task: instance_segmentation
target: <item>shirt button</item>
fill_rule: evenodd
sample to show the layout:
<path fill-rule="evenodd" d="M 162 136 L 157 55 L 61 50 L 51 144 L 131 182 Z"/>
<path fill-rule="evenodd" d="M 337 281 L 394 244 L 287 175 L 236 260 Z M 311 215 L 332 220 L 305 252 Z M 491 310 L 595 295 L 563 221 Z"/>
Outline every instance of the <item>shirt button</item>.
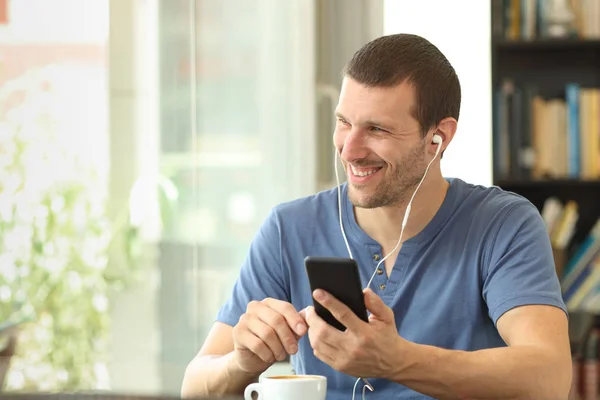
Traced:
<path fill-rule="evenodd" d="M 384 284 L 380 284 L 380 289 L 383 290 L 385 289 L 386 285 Z"/>
<path fill-rule="evenodd" d="M 373 255 L 373 259 L 376 261 L 379 261 L 380 257 L 380 255 L 376 253 L 376 254 Z"/>
<path fill-rule="evenodd" d="M 383 270 L 380 268 L 377 269 L 377 274 L 380 275 L 382 275 L 383 274 Z"/>

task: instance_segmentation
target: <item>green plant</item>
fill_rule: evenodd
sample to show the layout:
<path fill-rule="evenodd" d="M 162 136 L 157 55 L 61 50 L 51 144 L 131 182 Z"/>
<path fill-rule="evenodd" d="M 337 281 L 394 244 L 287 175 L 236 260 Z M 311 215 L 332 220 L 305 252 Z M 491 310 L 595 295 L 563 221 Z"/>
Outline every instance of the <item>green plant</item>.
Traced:
<path fill-rule="evenodd" d="M 108 293 L 115 288 L 124 288 L 133 279 L 135 270 L 136 227 L 129 224 L 126 205 L 117 220 L 110 220 L 107 213 L 107 187 L 105 175 L 69 142 L 73 139 L 64 136 L 56 108 L 56 99 L 46 74 L 31 72 L 4 86 L 0 93 L 0 323 L 22 313 L 32 316 L 33 322 L 26 324 L 20 332 L 16 356 L 12 362 L 5 386 L 5 390 L 82 390 L 99 388 L 106 384 L 107 341 L 109 332 Z M 111 246 L 121 246 L 129 263 L 110 268 Z"/>

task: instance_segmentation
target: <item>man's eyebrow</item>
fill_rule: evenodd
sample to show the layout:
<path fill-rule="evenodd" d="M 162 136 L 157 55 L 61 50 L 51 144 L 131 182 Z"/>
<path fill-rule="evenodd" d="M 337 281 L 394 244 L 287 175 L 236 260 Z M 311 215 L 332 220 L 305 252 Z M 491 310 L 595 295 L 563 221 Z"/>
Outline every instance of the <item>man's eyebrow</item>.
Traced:
<path fill-rule="evenodd" d="M 393 125 L 380 122 L 371 120 L 368 120 L 363 123 L 366 126 L 370 126 L 379 127 L 387 129 L 392 129 L 394 128 Z"/>
<path fill-rule="evenodd" d="M 340 118 L 346 120 L 346 117 L 342 116 L 344 115 L 342 114 L 338 111 L 336 109 L 335 114 L 334 112 L 335 117 Z"/>
<path fill-rule="evenodd" d="M 381 127 L 389 129 L 391 129 L 394 127 L 390 124 L 386 124 L 381 122 L 379 122 L 372 120 L 363 121 L 361 125 L 368 126 L 372 126 Z M 343 114 L 338 111 L 334 111 L 336 112 L 334 113 L 336 117 L 344 120 L 347 121 L 347 119 Z"/>

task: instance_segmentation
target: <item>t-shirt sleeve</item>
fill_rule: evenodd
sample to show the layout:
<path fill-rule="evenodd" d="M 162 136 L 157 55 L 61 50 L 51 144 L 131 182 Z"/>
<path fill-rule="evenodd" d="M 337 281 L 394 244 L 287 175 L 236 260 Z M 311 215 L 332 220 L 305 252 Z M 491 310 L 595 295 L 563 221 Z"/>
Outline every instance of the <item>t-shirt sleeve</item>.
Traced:
<path fill-rule="evenodd" d="M 566 312 L 566 308 L 562 298 L 559 280 L 556 273 L 551 244 L 543 219 L 537 209 L 527 201 L 523 201 L 516 204 L 505 216 L 492 243 L 487 272 L 483 285 L 483 296 L 488 306 L 489 314 L 495 325 L 502 315 L 513 308 L 525 305 L 550 305 L 560 308 Z"/>
<path fill-rule="evenodd" d="M 217 315 L 217 321 L 233 326 L 237 324 L 240 317 L 246 310 L 247 304 L 253 300 L 262 300 L 266 298 L 275 298 L 280 300 L 289 301 L 289 283 L 285 278 L 281 254 L 281 226 L 276 208 L 273 208 L 257 232 L 251 243 L 246 257 L 241 267 L 239 276 L 234 284 L 231 295 L 219 311 Z"/>

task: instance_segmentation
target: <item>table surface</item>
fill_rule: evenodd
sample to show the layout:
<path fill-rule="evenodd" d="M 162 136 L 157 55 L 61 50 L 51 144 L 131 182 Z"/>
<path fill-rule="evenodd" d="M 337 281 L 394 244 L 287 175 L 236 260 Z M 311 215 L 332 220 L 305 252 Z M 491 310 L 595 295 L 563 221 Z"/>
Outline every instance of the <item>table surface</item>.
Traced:
<path fill-rule="evenodd" d="M 109 393 L 20 393 L 0 392 L 0 397 L 3 400 L 180 400 L 180 397 L 154 395 L 140 395 Z M 202 397 L 194 399 L 196 400 L 243 400 L 244 396 L 230 396 L 224 397 L 222 396 L 216 397 Z"/>

